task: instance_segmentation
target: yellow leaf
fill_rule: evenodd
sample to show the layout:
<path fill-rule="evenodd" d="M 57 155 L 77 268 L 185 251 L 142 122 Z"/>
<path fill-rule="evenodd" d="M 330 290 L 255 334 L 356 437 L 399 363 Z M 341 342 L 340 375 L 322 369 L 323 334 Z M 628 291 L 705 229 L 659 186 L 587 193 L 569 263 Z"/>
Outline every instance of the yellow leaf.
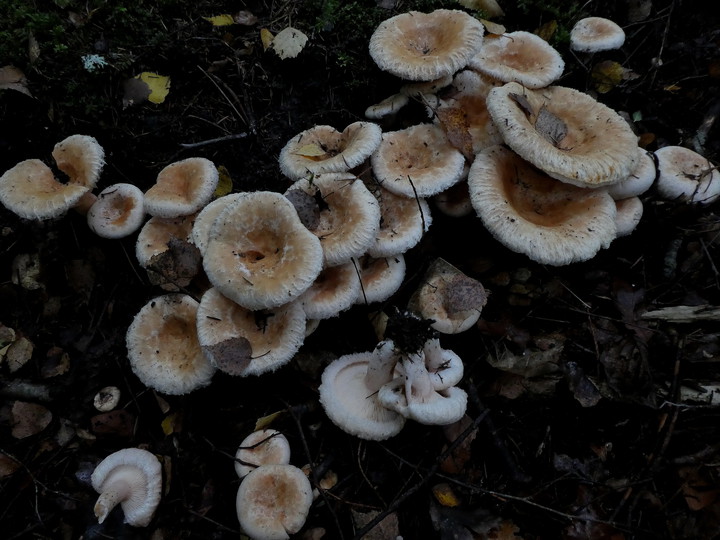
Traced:
<path fill-rule="evenodd" d="M 459 505 L 460 501 L 447 483 L 443 483 L 435 485 L 432 489 L 433 494 L 438 502 L 443 506 L 448 507 L 454 507 Z"/>
<path fill-rule="evenodd" d="M 538 36 L 549 42 L 555 34 L 558 28 L 558 24 L 556 20 L 552 20 L 540 26 L 535 32 Z"/>
<path fill-rule="evenodd" d="M 260 36 L 263 46 L 264 50 L 267 50 L 270 46 L 272 42 L 274 37 L 272 33 L 268 30 L 263 27 L 260 31 Z"/>
<path fill-rule="evenodd" d="M 162 429 L 164 434 L 167 435 L 180 431 L 180 424 L 181 418 L 178 412 L 167 415 L 163 420 L 161 424 Z"/>
<path fill-rule="evenodd" d="M 310 158 L 322 156 L 327 153 L 323 148 L 316 143 L 310 143 L 301 147 L 296 151 L 294 153 L 301 156 Z"/>
<path fill-rule="evenodd" d="M 276 418 L 285 413 L 285 410 L 281 410 L 257 419 L 254 429 L 254 431 L 265 429 L 273 422 Z"/>
<path fill-rule="evenodd" d="M 214 193 L 214 197 L 216 198 L 224 196 L 228 194 L 232 191 L 233 185 L 232 179 L 228 171 L 225 166 L 220 165 L 218 168 L 219 176 L 219 181 L 217 185 L 216 189 Z"/>
<path fill-rule="evenodd" d="M 170 79 L 169 77 L 150 72 L 144 72 L 134 77 L 145 83 L 150 91 L 150 94 L 147 99 L 151 102 L 157 104 L 163 103 L 169 92 L 170 84 Z"/>
<path fill-rule="evenodd" d="M 204 19 L 211 23 L 214 26 L 226 26 L 231 25 L 236 23 L 232 15 L 228 14 L 222 14 L 210 17 L 204 17 Z"/>
<path fill-rule="evenodd" d="M 604 61 L 595 65 L 592 70 L 591 75 L 592 78 L 595 83 L 596 90 L 600 93 L 607 93 L 620 83 L 623 79 L 625 70 L 619 63 L 611 61 Z"/>
<path fill-rule="evenodd" d="M 485 27 L 486 31 L 490 34 L 497 35 L 501 35 L 505 33 L 507 29 L 503 25 L 484 19 L 480 19 L 480 21 Z"/>

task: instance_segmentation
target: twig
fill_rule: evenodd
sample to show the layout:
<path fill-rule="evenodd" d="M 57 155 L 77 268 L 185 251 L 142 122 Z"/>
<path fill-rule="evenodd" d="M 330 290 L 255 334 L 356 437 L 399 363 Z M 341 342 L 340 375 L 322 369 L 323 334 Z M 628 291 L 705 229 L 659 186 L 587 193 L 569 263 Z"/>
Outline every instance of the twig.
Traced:
<path fill-rule="evenodd" d="M 187 149 L 191 149 L 226 141 L 239 139 L 247 137 L 248 133 L 236 133 L 238 134 L 233 134 L 215 138 L 197 142 L 193 143 L 181 143 L 179 144 L 182 148 Z"/>

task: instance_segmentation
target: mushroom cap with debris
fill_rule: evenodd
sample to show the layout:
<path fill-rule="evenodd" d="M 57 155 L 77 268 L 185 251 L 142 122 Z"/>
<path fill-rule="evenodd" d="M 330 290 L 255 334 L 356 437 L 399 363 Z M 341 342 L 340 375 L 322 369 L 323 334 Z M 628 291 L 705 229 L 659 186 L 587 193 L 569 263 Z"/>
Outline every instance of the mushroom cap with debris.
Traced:
<path fill-rule="evenodd" d="M 658 193 L 665 199 L 683 201 L 693 203 L 708 204 L 716 200 L 720 194 L 720 173 L 715 166 L 703 156 L 687 148 L 679 146 L 666 146 L 654 151 L 657 162 L 658 175 L 656 185 Z"/>
<path fill-rule="evenodd" d="M 99 236 L 112 239 L 125 237 L 133 233 L 141 227 L 145 218 L 143 194 L 141 190 L 134 185 L 126 183 L 118 183 L 107 187 L 98 195 L 96 200 L 89 209 L 87 215 L 88 227 Z"/>

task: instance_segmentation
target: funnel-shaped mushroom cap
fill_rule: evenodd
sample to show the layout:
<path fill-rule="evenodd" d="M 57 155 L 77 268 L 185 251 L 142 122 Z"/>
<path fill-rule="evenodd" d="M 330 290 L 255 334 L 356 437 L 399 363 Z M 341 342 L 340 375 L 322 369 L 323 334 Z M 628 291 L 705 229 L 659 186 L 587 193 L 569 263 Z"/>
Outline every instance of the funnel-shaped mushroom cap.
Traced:
<path fill-rule="evenodd" d="M 308 289 L 319 275 L 323 264 L 323 249 L 319 239 L 303 226 L 293 205 L 282 194 L 261 191 L 248 194 L 229 205 L 222 211 L 213 224 L 203 259 L 203 264 L 210 281 L 222 294 L 246 308 L 254 311 L 276 307 L 291 301 Z"/>
<path fill-rule="evenodd" d="M 374 123 L 358 121 L 348 125 L 341 133 L 331 126 L 319 125 L 302 132 L 291 139 L 280 152 L 279 159 L 279 165 L 282 173 L 293 181 L 312 174 L 346 172 L 356 167 L 365 161 L 375 150 L 381 141 L 381 127 Z"/>
<path fill-rule="evenodd" d="M 491 38 L 486 38 L 480 51 L 470 61 L 469 66 L 485 75 L 504 82 L 517 82 L 528 88 L 539 88 L 549 85 L 560 77 L 564 69 L 564 62 L 559 52 L 543 39 L 537 35 L 524 31 L 516 31 Z"/>
<path fill-rule="evenodd" d="M 595 52 L 620 48 L 624 44 L 625 38 L 625 34 L 621 27 L 613 21 L 602 17 L 588 17 L 578 21 L 571 30 L 570 39 L 570 49 L 581 52 Z"/>
<path fill-rule="evenodd" d="M 482 47 L 484 30 L 482 23 L 463 11 L 439 9 L 429 13 L 424 13 L 413 11 L 397 15 L 382 22 L 372 34 L 369 44 L 370 55 L 381 69 L 406 80 L 421 81 L 431 81 L 453 73 L 466 66 L 469 60 Z"/>
<path fill-rule="evenodd" d="M 614 111 L 585 94 L 570 88 L 553 86 L 538 90 L 529 90 L 516 83 L 508 83 L 490 91 L 487 101 L 488 110 L 507 144 L 522 157 L 555 178 L 574 185 L 592 187 L 606 186 L 623 180 L 631 174 L 638 160 L 637 138 L 626 121 Z"/>
<path fill-rule="evenodd" d="M 257 375 L 275 370 L 284 365 L 296 354 L 303 342 L 306 325 L 306 318 L 302 306 L 295 301 L 266 311 L 252 311 L 241 306 L 224 296 L 215 288 L 210 288 L 202 296 L 197 315 L 197 329 L 199 342 L 205 355 L 215 367 L 228 374 L 239 376 Z"/>
<path fill-rule="evenodd" d="M 144 527 L 149 524 L 158 505 L 161 497 L 162 478 L 161 465 L 157 458 L 150 452 L 137 448 L 126 448 L 111 454 L 98 464 L 91 476 L 92 486 L 100 495 L 94 509 L 95 514 L 101 524 L 116 505 L 120 504 L 125 516 L 124 521 L 132 526 Z"/>
<path fill-rule="evenodd" d="M 59 169 L 68 176 L 68 183 L 81 185 L 90 188 L 94 188 L 104 165 L 104 151 L 95 138 L 84 135 L 72 135 L 55 145 L 52 155 Z"/>
<path fill-rule="evenodd" d="M 142 226 L 145 216 L 142 190 L 133 185 L 125 183 L 120 183 L 109 186 L 102 191 L 88 211 L 87 216 L 88 225 L 93 232 L 104 238 L 120 238 L 130 235 Z"/>
<path fill-rule="evenodd" d="M 243 532 L 253 539 L 274 540 L 284 540 L 301 529 L 306 520 L 313 500 L 311 483 L 301 469 L 291 465 L 272 464 L 259 467 L 248 474 L 242 481 L 238 490 L 236 504 L 239 522 Z"/>
<path fill-rule="evenodd" d="M 219 181 L 219 173 L 214 164 L 205 158 L 189 158 L 171 164 L 160 171 L 155 184 L 145 194 L 145 204 L 147 212 L 155 217 L 172 218 L 196 213 L 210 201 Z"/>
<path fill-rule="evenodd" d="M 357 269 L 351 261 L 341 265 L 324 268 L 311 287 L 299 297 L 298 302 L 302 305 L 306 315 L 310 319 L 322 320 L 333 317 L 350 308 L 355 302 L 360 291 L 360 280 Z"/>
<path fill-rule="evenodd" d="M 4 173 L 0 179 L 0 202 L 8 209 L 22 218 L 42 220 L 58 217 L 79 202 L 83 196 L 91 189 L 85 185 L 71 183 L 63 184 L 56 179 L 51 169 L 41 161 L 37 159 L 29 159 L 19 163 Z"/>
<path fill-rule="evenodd" d="M 462 153 L 451 145 L 442 129 L 432 124 L 418 124 L 402 130 L 384 133 L 379 147 L 371 158 L 373 173 L 385 189 L 409 198 L 430 196 L 440 192 L 458 182 L 462 176 L 465 159 Z"/>
<path fill-rule="evenodd" d="M 290 460 L 291 449 L 287 438 L 277 430 L 271 429 L 261 429 L 253 432 L 242 441 L 236 453 L 235 469 L 237 474 L 241 479 L 260 466 L 272 464 L 288 464 Z"/>
<path fill-rule="evenodd" d="M 525 254 L 532 259 L 543 264 L 562 265 L 590 259 L 603 247 L 608 247 L 615 237 L 615 203 L 606 191 L 586 189 L 559 182 L 540 171 L 505 147 L 493 146 L 479 153 L 470 169 L 468 180 L 473 206 L 486 227 L 496 239 L 514 251 Z"/>
<path fill-rule="evenodd" d="M 360 291 L 356 300 L 357 304 L 367 304 L 385 301 L 398 290 L 405 276 L 406 265 L 403 254 L 397 254 L 383 258 L 375 258 L 367 255 L 356 261 L 360 273 L 361 285 Z"/>
<path fill-rule="evenodd" d="M 192 225 L 192 230 L 191 237 L 194 244 L 199 250 L 201 254 L 203 254 L 209 241 L 210 231 L 215 220 L 219 215 L 229 204 L 246 195 L 245 192 L 229 194 L 218 198 L 208 204 L 197 214 Z"/>
<path fill-rule="evenodd" d="M 687 148 L 678 146 L 667 146 L 654 151 L 657 159 L 658 176 L 656 186 L 659 193 L 664 199 L 686 201 L 692 203 L 708 204 L 716 200 L 720 192 L 720 173 L 714 165 L 701 155 Z"/>
<path fill-rule="evenodd" d="M 203 353 L 198 340 L 196 328 L 196 318 L 198 303 L 188 295 L 180 294 L 169 294 L 155 298 L 142 307 L 128 328 L 126 338 L 129 359 L 132 370 L 145 385 L 165 394 L 177 395 L 186 394 L 209 383 L 214 373 L 215 369 Z"/>
<path fill-rule="evenodd" d="M 289 197 L 297 190 L 305 194 L 312 205 L 316 205 L 318 218 L 316 223 L 305 223 L 307 227 L 319 238 L 322 246 L 325 266 L 332 266 L 347 263 L 351 258 L 362 256 L 374 242 L 380 226 L 380 207 L 374 196 L 356 176 L 346 173 L 322 174 L 311 178 L 298 180 L 284 194 Z"/>

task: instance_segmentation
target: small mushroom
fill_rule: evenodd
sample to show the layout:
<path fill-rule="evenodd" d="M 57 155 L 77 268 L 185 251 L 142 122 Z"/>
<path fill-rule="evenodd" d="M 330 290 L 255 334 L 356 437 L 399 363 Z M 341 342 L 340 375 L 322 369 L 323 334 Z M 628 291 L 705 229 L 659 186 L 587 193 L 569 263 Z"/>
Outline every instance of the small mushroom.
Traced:
<path fill-rule="evenodd" d="M 624 44 L 625 38 L 625 34 L 622 28 L 618 24 L 611 20 L 600 17 L 588 17 L 580 20 L 575 24 L 571 30 L 570 37 L 570 48 L 576 51 L 589 53 L 615 49 L 619 48 Z"/>
<path fill-rule="evenodd" d="M 252 471 L 261 466 L 273 464 L 289 464 L 291 451 L 289 443 L 286 437 L 278 431 L 273 429 L 261 429 L 253 432 L 242 441 L 235 455 L 235 469 L 239 478 L 243 478 Z"/>
<path fill-rule="evenodd" d="M 655 163 L 652 154 L 642 149 L 638 149 L 639 153 L 639 157 L 636 165 L 628 177 L 615 184 L 608 186 L 607 190 L 613 199 L 620 200 L 641 195 L 647 191 L 652 186 L 655 181 L 657 172 Z"/>
<path fill-rule="evenodd" d="M 101 191 L 87 213 L 87 219 L 89 228 L 100 237 L 113 239 L 125 237 L 133 233 L 141 227 L 145 218 L 143 195 L 142 191 L 134 185 L 125 183 L 118 183 L 110 186 Z"/>
<path fill-rule="evenodd" d="M 172 163 L 161 170 L 154 185 L 145 192 L 145 208 L 150 215 L 163 218 L 175 218 L 196 213 L 210 202 L 219 180 L 219 172 L 213 163 L 208 159 L 195 157 Z"/>
<path fill-rule="evenodd" d="M 387 257 L 377 258 L 366 255 L 356 261 L 360 276 L 361 286 L 355 304 L 368 304 L 385 301 L 399 289 L 405 276 L 406 265 L 403 254 L 398 254 Z"/>
<path fill-rule="evenodd" d="M 152 519 L 161 497 L 162 477 L 161 464 L 153 453 L 137 448 L 126 448 L 118 451 L 108 456 L 98 464 L 91 476 L 92 487 L 100 494 L 93 510 L 98 519 L 99 523 L 103 523 L 113 508 L 119 504 L 123 510 L 125 523 L 138 527 L 146 527 Z"/>
<path fill-rule="evenodd" d="M 638 197 L 631 197 L 624 199 L 615 201 L 617 210 L 615 219 L 617 232 L 615 236 L 620 237 L 626 236 L 632 233 L 639 223 L 643 214 L 643 205 L 642 200 Z"/>
<path fill-rule="evenodd" d="M 665 146 L 653 152 L 657 159 L 658 177 L 655 185 L 659 194 L 664 198 L 670 200 L 678 200 L 691 203 L 708 204 L 716 200 L 720 194 L 720 173 L 715 165 L 701 155 L 687 148 L 679 146 Z"/>
<path fill-rule="evenodd" d="M 318 321 L 336 316 L 340 313 L 350 308 L 355 302 L 360 292 L 360 281 L 357 271 L 352 261 L 344 264 L 330 267 L 325 267 L 311 286 L 299 297 L 298 302 L 302 305 L 307 317 Z"/>
<path fill-rule="evenodd" d="M 101 412 L 109 412 L 116 408 L 119 402 L 121 394 L 120 389 L 114 386 L 108 386 L 103 388 L 95 395 L 93 403 L 96 409 Z"/>

